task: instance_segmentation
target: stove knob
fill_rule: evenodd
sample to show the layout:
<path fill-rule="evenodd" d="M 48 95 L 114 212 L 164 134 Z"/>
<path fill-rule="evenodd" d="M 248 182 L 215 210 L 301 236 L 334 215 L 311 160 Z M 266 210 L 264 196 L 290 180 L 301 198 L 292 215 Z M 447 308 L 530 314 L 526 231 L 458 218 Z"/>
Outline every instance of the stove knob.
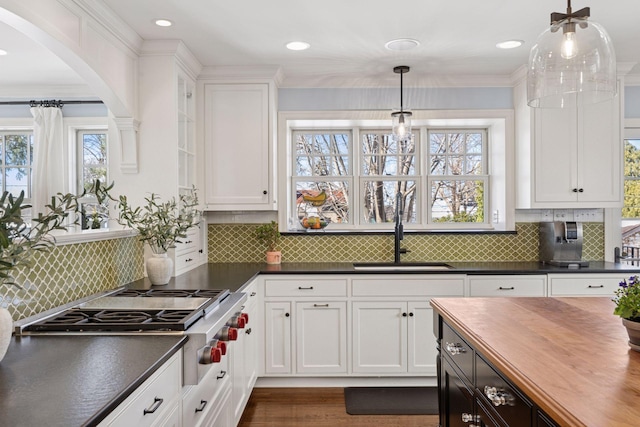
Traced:
<path fill-rule="evenodd" d="M 242 317 L 238 315 L 239 316 L 234 316 L 227 322 L 227 326 L 229 326 L 235 328 L 244 328 L 246 323 L 244 317 Z"/>
<path fill-rule="evenodd" d="M 237 340 L 238 334 L 237 329 L 235 328 L 229 328 L 228 333 L 228 338 L 230 341 L 234 341 Z"/>
<path fill-rule="evenodd" d="M 226 355 L 227 346 L 226 342 L 222 341 L 218 339 L 214 339 L 209 342 L 209 346 L 220 349 L 222 356 Z"/>
<path fill-rule="evenodd" d="M 227 349 L 227 345 L 226 343 L 222 341 L 218 341 L 216 346 L 220 349 L 222 355 L 226 355 Z"/>
<path fill-rule="evenodd" d="M 245 319 L 245 325 L 249 323 L 249 317 L 248 313 L 242 313 L 239 315 Z"/>
<path fill-rule="evenodd" d="M 233 341 L 237 339 L 237 329 L 229 326 L 224 326 L 216 335 L 215 339 L 216 338 L 222 341 Z"/>
<path fill-rule="evenodd" d="M 201 364 L 205 364 L 218 363 L 222 360 L 222 354 L 220 349 L 216 347 L 215 348 L 210 346 L 205 346 L 200 361 Z"/>

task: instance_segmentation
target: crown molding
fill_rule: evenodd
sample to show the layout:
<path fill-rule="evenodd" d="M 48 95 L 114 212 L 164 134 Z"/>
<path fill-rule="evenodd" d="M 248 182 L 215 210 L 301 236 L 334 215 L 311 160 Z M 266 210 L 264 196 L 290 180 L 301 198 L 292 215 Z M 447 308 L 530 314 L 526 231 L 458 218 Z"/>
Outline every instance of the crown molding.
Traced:
<path fill-rule="evenodd" d="M 87 85 L 34 85 L 27 84 L 23 85 L 0 85 L 0 92 L 2 95 L 0 99 L 5 100 L 23 100 L 27 101 L 33 99 L 57 99 L 61 98 L 68 99 L 78 98 L 87 99 L 97 99 L 95 92 Z"/>
<path fill-rule="evenodd" d="M 182 41 L 177 39 L 163 40 L 156 39 L 154 40 L 145 40 L 142 45 L 140 51 L 140 56 L 174 56 L 181 68 L 189 74 L 191 78 L 196 79 L 200 73 L 203 67 L 196 57 Z"/>

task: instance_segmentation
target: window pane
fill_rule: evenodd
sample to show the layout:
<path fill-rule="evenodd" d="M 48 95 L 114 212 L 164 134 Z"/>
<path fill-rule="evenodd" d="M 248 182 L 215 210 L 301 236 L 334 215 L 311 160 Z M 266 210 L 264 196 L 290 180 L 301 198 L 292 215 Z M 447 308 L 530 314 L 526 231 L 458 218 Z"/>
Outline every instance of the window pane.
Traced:
<path fill-rule="evenodd" d="M 484 181 L 479 180 L 475 181 L 471 180 L 437 180 L 431 182 L 431 220 L 434 222 L 484 222 L 484 206 Z"/>
<path fill-rule="evenodd" d="M 365 181 L 363 184 L 363 223 L 390 223 L 394 222 L 396 209 L 396 196 L 398 190 L 403 194 L 403 202 L 404 206 L 402 218 L 404 222 L 411 223 L 416 222 L 417 216 L 416 211 L 418 202 L 416 199 L 416 185 L 415 181 L 378 180 L 374 181 Z"/>
<path fill-rule="evenodd" d="M 624 144 L 625 152 L 624 150 L 625 169 L 624 173 L 625 177 L 631 177 L 636 178 L 640 177 L 640 140 L 631 140 L 627 139 Z"/>
<path fill-rule="evenodd" d="M 467 153 L 482 153 L 482 134 L 478 133 L 471 133 L 466 135 L 467 141 L 467 147 L 466 149 Z"/>
<path fill-rule="evenodd" d="M 444 153 L 447 151 L 446 140 L 446 133 L 429 133 L 429 153 L 432 155 Z"/>
<path fill-rule="evenodd" d="M 482 156 L 480 155 L 473 156 L 474 155 L 466 157 L 465 169 L 462 174 L 471 175 L 477 175 L 483 173 L 482 168 Z"/>
<path fill-rule="evenodd" d="M 85 188 L 89 188 L 91 186 L 92 182 L 96 180 L 100 180 L 101 182 L 106 183 L 107 177 L 107 167 L 85 167 L 84 170 L 83 181 L 85 184 Z"/>
<path fill-rule="evenodd" d="M 5 190 L 10 192 L 13 196 L 18 196 L 22 190 L 27 196 L 29 195 L 28 180 L 27 174 L 29 171 L 29 169 L 23 168 L 11 168 L 7 167 L 5 170 L 5 181 L 4 179 L 6 185 Z"/>
<path fill-rule="evenodd" d="M 85 165 L 101 165 L 106 164 L 106 151 L 107 147 L 106 140 L 106 134 L 102 133 L 84 133 L 82 142 L 83 144 L 83 161 Z"/>
<path fill-rule="evenodd" d="M 305 217 L 314 216 L 322 217 L 333 223 L 350 223 L 349 210 L 349 186 L 347 182 L 343 181 L 330 181 L 310 182 L 298 181 L 296 184 L 296 213 L 299 220 Z"/>
<path fill-rule="evenodd" d="M 6 152 L 5 161 L 7 165 L 28 165 L 29 145 L 30 139 L 28 135 L 6 135 Z"/>
<path fill-rule="evenodd" d="M 640 218 L 640 180 L 635 179 L 631 180 L 627 179 L 624 183 L 624 206 L 622 210 L 622 218 Z"/>
<path fill-rule="evenodd" d="M 294 169 L 297 176 L 344 176 L 349 174 L 349 162 L 348 158 L 349 150 L 349 134 L 339 133 L 320 133 L 314 134 L 306 132 L 303 133 L 295 132 L 296 150 L 296 161 Z"/>

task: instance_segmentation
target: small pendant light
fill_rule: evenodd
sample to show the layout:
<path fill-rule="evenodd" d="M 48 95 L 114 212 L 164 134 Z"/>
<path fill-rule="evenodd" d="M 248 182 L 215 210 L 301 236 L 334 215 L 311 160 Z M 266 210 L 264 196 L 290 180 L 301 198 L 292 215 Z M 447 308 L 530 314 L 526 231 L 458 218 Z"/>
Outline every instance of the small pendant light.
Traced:
<path fill-rule="evenodd" d="M 410 68 L 409 66 L 397 66 L 392 70 L 396 73 L 400 74 L 400 111 L 392 111 L 392 132 L 393 138 L 397 141 L 404 141 L 411 138 L 411 120 L 412 112 L 404 110 L 403 101 L 403 74 L 409 72 Z"/>
<path fill-rule="evenodd" d="M 613 98 L 617 93 L 616 70 L 616 60 L 612 41 L 603 27 L 596 22 L 588 21 L 590 14 L 589 6 L 573 13 L 571 6 L 571 0 L 567 0 L 567 13 L 551 13 L 551 26 L 539 36 L 530 53 L 527 80 L 527 102 L 529 106 L 539 108 L 559 108 L 576 106 L 578 101 L 585 103 L 595 103 Z"/>

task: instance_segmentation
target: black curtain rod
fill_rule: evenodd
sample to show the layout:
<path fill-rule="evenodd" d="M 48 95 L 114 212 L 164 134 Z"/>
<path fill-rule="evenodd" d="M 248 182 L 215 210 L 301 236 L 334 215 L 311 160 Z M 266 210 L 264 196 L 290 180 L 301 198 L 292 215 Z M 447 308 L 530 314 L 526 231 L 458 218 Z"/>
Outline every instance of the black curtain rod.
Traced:
<path fill-rule="evenodd" d="M 32 107 L 36 106 L 55 107 L 61 107 L 65 105 L 72 104 L 103 104 L 103 101 L 99 100 L 44 100 L 38 101 L 32 100 L 30 101 L 0 101 L 0 105 L 28 105 Z"/>

